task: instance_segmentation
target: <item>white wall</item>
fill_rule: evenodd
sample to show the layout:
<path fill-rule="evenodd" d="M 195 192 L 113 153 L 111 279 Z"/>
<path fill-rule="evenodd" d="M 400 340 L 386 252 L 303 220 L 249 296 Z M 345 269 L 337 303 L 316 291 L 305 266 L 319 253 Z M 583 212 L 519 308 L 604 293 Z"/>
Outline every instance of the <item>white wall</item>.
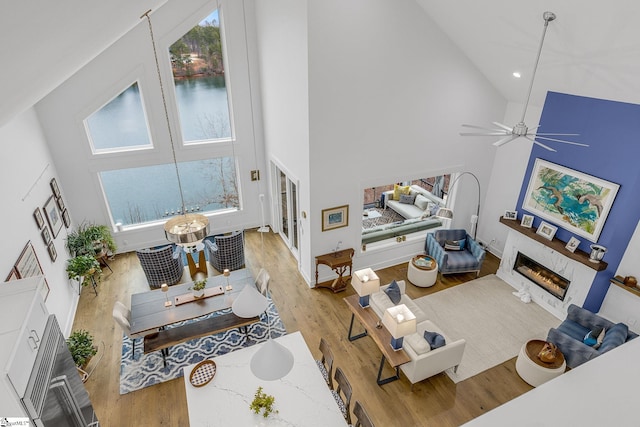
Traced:
<path fill-rule="evenodd" d="M 68 280 L 65 272 L 67 255 L 65 247 L 66 233 L 64 226 L 53 242 L 58 255 L 56 261 L 52 262 L 33 216 L 35 208 L 42 208 L 52 194 L 49 183 L 52 178 L 57 177 L 57 171 L 47 147 L 47 142 L 33 108 L 17 116 L 0 128 L 0 141 L 4 154 L 0 158 L 0 197 L 5 207 L 1 216 L 3 223 L 3 243 L 0 247 L 0 274 L 8 275 L 28 241 L 31 241 L 50 288 L 46 304 L 49 312 L 56 315 L 64 332 L 69 334 L 78 298 L 77 293 Z M 65 202 L 67 194 L 64 187 L 60 187 Z"/>

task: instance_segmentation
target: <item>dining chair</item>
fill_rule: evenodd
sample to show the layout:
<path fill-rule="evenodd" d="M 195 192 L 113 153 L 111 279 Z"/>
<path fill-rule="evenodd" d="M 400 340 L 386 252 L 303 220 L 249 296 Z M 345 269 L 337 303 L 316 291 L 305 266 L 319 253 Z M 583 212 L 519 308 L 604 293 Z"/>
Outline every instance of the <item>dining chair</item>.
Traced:
<path fill-rule="evenodd" d="M 368 414 L 365 410 L 361 403 L 357 399 L 354 404 L 354 408 L 353 411 L 356 418 L 356 422 L 352 427 L 375 427 Z"/>
<path fill-rule="evenodd" d="M 350 405 L 352 393 L 352 388 L 347 378 L 339 366 L 335 371 L 334 379 L 336 380 L 337 385 L 336 389 L 331 391 L 335 400 L 348 424 L 351 424 L 350 409 Z"/>
<path fill-rule="evenodd" d="M 170 286 L 178 283 L 182 278 L 184 271 L 184 261 L 182 255 L 183 249 L 178 245 L 168 245 L 158 248 L 144 249 L 136 250 L 136 254 L 147 279 L 150 288 L 154 289 L 160 288 L 163 283 L 167 283 Z"/>
<path fill-rule="evenodd" d="M 205 247 L 208 254 L 209 264 L 219 272 L 223 272 L 225 268 L 232 271 L 240 269 L 245 266 L 244 244 L 244 231 L 235 231 L 224 235 L 218 235 L 214 236 L 212 241 L 208 238 L 204 240 Z"/>
<path fill-rule="evenodd" d="M 333 381 L 332 376 L 334 356 L 329 345 L 324 338 L 321 338 L 319 348 L 322 354 L 321 360 L 317 358 L 316 363 L 323 377 L 329 388 L 333 390 Z"/>
<path fill-rule="evenodd" d="M 263 268 L 261 268 L 256 278 L 255 283 L 256 287 L 260 293 L 266 297 L 268 297 L 268 291 L 270 279 L 269 273 Z"/>
<path fill-rule="evenodd" d="M 119 301 L 116 301 L 113 308 L 112 315 L 117 324 L 119 325 L 126 336 L 132 340 L 132 357 L 135 361 L 135 345 L 138 338 L 142 338 L 147 335 L 158 332 L 158 329 L 150 330 L 135 334 L 131 333 L 130 323 L 131 313 L 129 309 L 125 305 Z"/>

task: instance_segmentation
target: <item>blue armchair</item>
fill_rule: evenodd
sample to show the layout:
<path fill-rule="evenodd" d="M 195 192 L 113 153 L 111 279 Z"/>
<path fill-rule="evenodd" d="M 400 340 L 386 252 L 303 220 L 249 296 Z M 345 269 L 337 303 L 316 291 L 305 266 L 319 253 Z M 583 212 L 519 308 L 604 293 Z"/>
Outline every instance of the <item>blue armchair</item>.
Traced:
<path fill-rule="evenodd" d="M 556 328 L 550 328 L 546 341 L 554 343 L 563 354 L 568 367 L 574 368 L 638 336 L 623 323 L 615 324 L 604 318 L 585 309 L 570 303 L 567 313 L 567 318 Z M 598 348 L 583 343 L 588 333 L 597 329 L 605 331 L 604 338 Z"/>
<path fill-rule="evenodd" d="M 448 274 L 468 272 L 476 272 L 476 277 L 479 273 L 486 254 L 484 249 L 463 229 L 446 229 L 427 234 L 425 246 L 425 251 L 437 261 L 440 274 Z M 460 242 L 464 240 L 464 244 L 462 250 L 445 250 L 445 242 Z"/>

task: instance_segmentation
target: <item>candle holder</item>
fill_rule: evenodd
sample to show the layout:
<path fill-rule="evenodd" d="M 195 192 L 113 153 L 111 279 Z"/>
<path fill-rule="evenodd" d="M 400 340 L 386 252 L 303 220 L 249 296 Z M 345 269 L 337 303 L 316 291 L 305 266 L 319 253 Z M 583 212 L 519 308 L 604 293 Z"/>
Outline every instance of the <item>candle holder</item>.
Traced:
<path fill-rule="evenodd" d="M 161 290 L 164 294 L 165 293 L 166 300 L 164 304 L 165 307 L 170 307 L 172 306 L 172 302 L 169 300 L 167 292 L 168 292 L 169 288 L 167 284 L 166 283 L 161 285 Z"/>
<path fill-rule="evenodd" d="M 224 269 L 223 272 L 224 277 L 225 275 L 227 285 L 226 286 L 225 290 L 227 291 L 231 291 L 232 289 L 232 287 L 229 282 L 230 270 L 228 269 Z"/>

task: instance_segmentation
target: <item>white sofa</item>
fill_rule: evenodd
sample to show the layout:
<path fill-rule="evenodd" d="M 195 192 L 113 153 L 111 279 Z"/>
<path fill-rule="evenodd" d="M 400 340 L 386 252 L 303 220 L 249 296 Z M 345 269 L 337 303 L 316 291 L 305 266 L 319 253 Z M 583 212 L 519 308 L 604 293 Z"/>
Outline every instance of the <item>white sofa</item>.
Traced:
<path fill-rule="evenodd" d="M 385 310 L 398 304 L 394 304 L 384 291 L 389 286 L 388 284 L 380 287 L 380 291 L 371 295 L 370 298 L 370 305 L 379 318 L 382 319 Z M 401 299 L 400 304 L 405 304 L 410 311 L 416 316 L 416 324 L 426 320 L 427 320 L 426 314 L 412 300 L 405 292 L 406 288 L 406 284 L 404 280 L 397 280 L 401 295 Z"/>
<path fill-rule="evenodd" d="M 411 335 L 404 337 L 403 344 L 403 349 L 409 356 L 411 360 L 407 363 L 399 366 L 400 368 L 410 381 L 412 385 L 423 380 L 442 372 L 448 369 L 453 368 L 455 372 L 462 359 L 466 343 L 465 339 L 460 339 L 453 341 L 436 325 L 428 319 L 417 324 L 417 332 Z M 424 331 L 436 332 L 442 335 L 445 339 L 445 346 L 430 351 L 429 343 L 424 339 Z"/>
<path fill-rule="evenodd" d="M 393 195 L 394 191 L 390 190 L 383 193 L 384 206 L 385 208 L 390 208 L 406 219 L 419 218 L 426 218 L 433 215 L 436 208 L 445 205 L 444 200 L 435 196 L 428 191 L 416 185 L 410 185 L 410 195 L 414 195 L 416 196 L 413 204 L 402 203 L 398 200 L 393 200 Z"/>

